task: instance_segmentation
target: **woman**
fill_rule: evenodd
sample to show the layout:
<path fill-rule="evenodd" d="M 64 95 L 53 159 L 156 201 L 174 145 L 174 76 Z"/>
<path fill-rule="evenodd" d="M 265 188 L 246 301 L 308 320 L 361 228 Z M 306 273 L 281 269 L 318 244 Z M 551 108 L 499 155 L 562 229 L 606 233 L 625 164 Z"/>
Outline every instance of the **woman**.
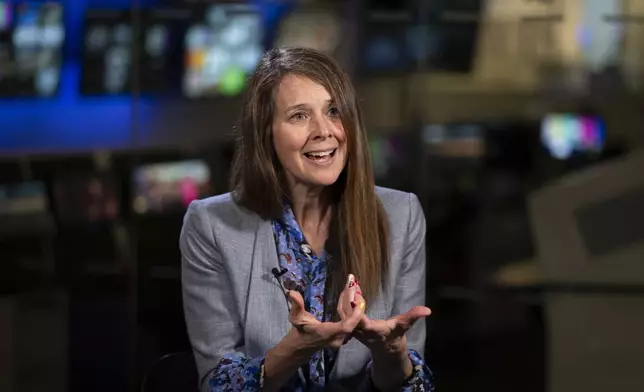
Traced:
<path fill-rule="evenodd" d="M 418 353 L 424 349 L 425 331 L 424 319 L 430 312 L 425 305 L 425 219 L 416 196 L 375 186 L 357 98 L 347 76 L 334 61 L 317 51 L 301 48 L 273 49 L 263 56 L 250 83 L 243 110 L 233 167 L 232 185 L 235 192 L 191 203 L 186 215 L 180 241 L 183 258 L 182 276 L 186 322 L 204 391 L 405 390 L 433 390 L 431 373 Z"/>

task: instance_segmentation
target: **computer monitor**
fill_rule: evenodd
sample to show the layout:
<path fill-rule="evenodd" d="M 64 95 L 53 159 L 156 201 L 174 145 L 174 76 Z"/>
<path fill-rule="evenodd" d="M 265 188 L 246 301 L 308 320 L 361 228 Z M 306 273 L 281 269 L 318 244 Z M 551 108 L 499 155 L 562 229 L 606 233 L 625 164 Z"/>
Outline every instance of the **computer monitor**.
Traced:
<path fill-rule="evenodd" d="M 561 160 L 565 160 L 577 155 L 599 155 L 603 150 L 606 140 L 606 127 L 602 118 L 598 116 L 567 113 L 555 113 L 547 115 L 543 118 L 541 126 L 541 142 L 553 158 Z"/>
<path fill-rule="evenodd" d="M 131 12 L 127 10 L 96 10 L 86 11 L 83 41 L 82 70 L 80 86 L 81 94 L 90 96 L 115 95 L 129 94 L 132 90 L 133 70 L 133 49 L 134 41 Z"/>
<path fill-rule="evenodd" d="M 29 181 L 0 184 L 0 231 L 0 239 L 8 240 L 0 245 L 0 249 L 4 246 L 7 253 L 3 253 L 5 258 L 19 258 L 25 256 L 20 254 L 20 246 L 15 247 L 17 242 L 24 241 L 33 244 L 34 238 L 47 236 L 53 233 L 54 223 L 50 211 L 50 204 L 46 186 L 42 181 Z M 19 251 L 11 256 L 7 254 L 12 252 L 12 248 Z M 0 259 L 4 258 L 0 254 Z"/>
<path fill-rule="evenodd" d="M 0 216 L 15 216 L 44 213 L 48 212 L 49 206 L 49 201 L 47 195 L 47 190 L 45 184 L 41 182 L 34 181 L 21 183 L 5 184 L 0 184 Z"/>
<path fill-rule="evenodd" d="M 451 124 L 431 124 L 423 126 L 422 135 L 423 143 L 425 152 L 432 157 L 479 160 L 485 155 L 485 125 L 478 123 L 453 123 Z"/>
<path fill-rule="evenodd" d="M 188 29 L 185 36 L 185 66 L 182 85 L 182 89 L 185 96 L 191 98 L 199 98 L 223 96 L 236 96 L 243 92 L 245 88 L 247 76 L 253 72 L 264 51 L 263 42 L 263 28 L 261 16 L 257 9 L 251 5 L 239 3 L 229 4 L 222 3 L 209 6 L 202 17 L 194 21 Z"/>
<path fill-rule="evenodd" d="M 148 164 L 136 169 L 133 176 L 133 211 L 139 215 L 158 215 L 182 213 L 193 200 L 209 196 L 211 192 L 211 172 L 206 163 L 200 160 L 189 160 L 183 161 Z"/>
<path fill-rule="evenodd" d="M 358 71 L 363 74 L 394 74 L 407 72 L 415 70 L 425 55 L 422 41 L 426 38 L 426 31 L 419 23 L 419 12 L 418 3 L 414 1 L 373 1 L 367 1 L 361 13 L 357 61 Z"/>
<path fill-rule="evenodd" d="M 60 81 L 62 64 L 62 52 L 65 39 L 65 31 L 63 23 L 63 6 L 57 1 L 37 2 L 22 2 L 0 1 L 0 97 L 51 97 L 57 94 Z"/>
<path fill-rule="evenodd" d="M 539 260 L 546 283 L 560 284 L 595 285 L 644 285 L 644 196 L 644 176 L 638 174 L 644 165 L 644 151 L 640 150 L 604 163 L 592 166 L 563 178 L 533 193 L 530 197 L 531 218 Z"/>
<path fill-rule="evenodd" d="M 160 94 L 181 95 L 181 85 L 184 68 L 184 38 L 189 27 L 194 20 L 195 9 L 187 7 L 153 7 L 153 8 L 141 10 L 141 20 L 140 35 L 137 41 L 139 57 L 139 84 L 141 93 Z"/>
<path fill-rule="evenodd" d="M 418 69 L 428 69 L 445 72 L 468 73 L 472 68 L 476 50 L 482 4 L 481 0 L 446 1 L 448 0 L 425 2 L 416 1 L 400 2 L 396 4 L 391 1 L 369 1 L 363 13 L 363 25 L 360 37 L 359 68 L 364 72 L 382 73 L 403 72 Z"/>

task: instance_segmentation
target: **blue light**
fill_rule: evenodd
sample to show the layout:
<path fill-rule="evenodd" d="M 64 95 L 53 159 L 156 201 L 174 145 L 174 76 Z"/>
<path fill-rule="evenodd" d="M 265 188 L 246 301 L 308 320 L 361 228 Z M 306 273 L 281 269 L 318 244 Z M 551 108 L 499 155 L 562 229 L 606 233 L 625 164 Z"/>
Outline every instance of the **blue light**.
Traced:
<path fill-rule="evenodd" d="M 58 95 L 44 99 L 26 99 L 0 100 L 0 155 L 20 151 L 84 150 L 98 148 L 123 148 L 130 147 L 132 142 L 133 105 L 137 105 L 137 123 L 144 124 L 158 109 L 153 99 L 133 100 L 129 97 L 108 97 L 92 98 L 82 97 L 79 92 L 84 12 L 87 8 L 110 9 L 126 9 L 132 6 L 134 0 L 59 0 L 64 8 L 64 17 L 66 32 L 66 42 L 64 48 L 64 61 Z M 291 3 L 255 0 L 261 11 L 268 27 L 273 26 L 282 14 L 290 8 Z M 162 4 L 164 0 L 137 0 L 138 5 L 145 8 Z M 48 0 L 36 0 L 29 3 L 44 3 Z"/>

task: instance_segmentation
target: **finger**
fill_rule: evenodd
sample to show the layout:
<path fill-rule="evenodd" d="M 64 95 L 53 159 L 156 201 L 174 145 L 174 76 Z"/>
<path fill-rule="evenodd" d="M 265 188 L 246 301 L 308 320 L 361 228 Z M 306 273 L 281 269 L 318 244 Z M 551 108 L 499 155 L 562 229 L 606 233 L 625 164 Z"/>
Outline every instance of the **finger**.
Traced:
<path fill-rule="evenodd" d="M 359 289 L 354 295 L 353 300 L 351 304 L 352 309 L 359 308 L 360 308 L 363 313 L 366 312 L 366 301 L 362 295 L 362 293 Z"/>
<path fill-rule="evenodd" d="M 321 322 L 323 323 L 318 323 L 312 326 L 317 334 L 324 339 L 329 341 L 337 338 L 337 336 L 343 333 L 343 322 Z"/>
<path fill-rule="evenodd" d="M 305 308 L 304 301 L 301 294 L 296 290 L 289 290 L 287 294 L 289 301 L 291 305 L 290 314 L 292 316 L 297 316 L 304 312 L 305 312 Z"/>
<path fill-rule="evenodd" d="M 370 323 L 371 323 L 371 319 L 365 314 L 364 313 L 356 328 L 358 329 L 356 330 L 362 330 L 369 329 Z"/>
<path fill-rule="evenodd" d="M 357 286 L 358 284 L 356 279 L 353 274 L 349 274 L 348 277 L 347 284 L 345 288 L 346 296 L 345 298 L 346 300 L 345 304 L 346 308 L 345 313 L 350 314 L 353 312 L 351 311 L 352 307 L 351 304 L 353 304 L 355 300 L 355 294 L 357 290 Z"/>
<path fill-rule="evenodd" d="M 397 325 L 405 330 L 405 331 L 411 328 L 418 320 L 422 318 L 427 317 L 431 314 L 431 309 L 423 306 L 415 306 L 407 312 L 403 314 L 399 315 L 395 317 Z"/>
<path fill-rule="evenodd" d="M 349 274 L 344 288 L 339 298 L 338 305 L 338 312 L 342 320 L 352 314 L 352 309 L 351 304 L 354 300 L 354 296 L 356 289 L 357 282 L 354 275 Z"/>
<path fill-rule="evenodd" d="M 345 319 L 346 317 L 345 305 L 347 293 L 343 290 L 340 294 L 338 298 L 336 309 L 337 312 L 340 317 L 341 320 Z"/>
<path fill-rule="evenodd" d="M 359 305 L 355 307 L 349 317 L 345 319 L 344 326 L 346 327 L 345 331 L 351 332 L 355 329 L 362 319 L 364 315 L 364 312 L 366 308 L 366 301 L 359 295 L 356 300 L 360 301 Z"/>
<path fill-rule="evenodd" d="M 361 319 L 358 321 L 357 328 L 361 329 L 368 325 L 370 320 L 366 314 L 366 309 L 367 305 L 366 301 L 362 295 L 362 291 L 358 290 L 355 296 L 353 307 L 359 309 L 362 314 Z"/>

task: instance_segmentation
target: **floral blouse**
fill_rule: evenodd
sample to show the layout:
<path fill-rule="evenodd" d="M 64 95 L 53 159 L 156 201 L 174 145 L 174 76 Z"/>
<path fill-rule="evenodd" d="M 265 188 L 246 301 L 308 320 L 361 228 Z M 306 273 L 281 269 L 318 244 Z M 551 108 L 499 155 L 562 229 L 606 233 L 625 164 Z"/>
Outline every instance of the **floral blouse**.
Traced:
<path fill-rule="evenodd" d="M 320 321 L 331 320 L 331 310 L 336 308 L 329 302 L 325 301 L 325 291 L 327 263 L 331 259 L 325 254 L 316 257 L 307 243 L 290 207 L 285 207 L 282 219 L 273 221 L 272 225 L 278 253 L 280 266 L 288 271 L 281 277 L 285 290 L 298 290 L 304 299 L 306 309 Z M 209 381 L 211 391 L 231 392 L 261 390 L 263 378 L 263 365 L 265 357 L 246 357 L 234 355 L 226 355 L 220 362 Z M 293 392 L 324 390 L 328 375 L 333 366 L 337 354 L 337 350 L 328 349 L 315 353 L 310 359 L 308 365 L 303 368 L 283 386 L 282 391 Z M 401 389 L 401 392 L 417 392 L 421 391 L 434 392 L 434 386 L 432 373 L 419 354 L 413 350 L 408 351 L 414 370 L 412 375 Z M 365 367 L 365 374 L 369 376 L 371 363 Z"/>

